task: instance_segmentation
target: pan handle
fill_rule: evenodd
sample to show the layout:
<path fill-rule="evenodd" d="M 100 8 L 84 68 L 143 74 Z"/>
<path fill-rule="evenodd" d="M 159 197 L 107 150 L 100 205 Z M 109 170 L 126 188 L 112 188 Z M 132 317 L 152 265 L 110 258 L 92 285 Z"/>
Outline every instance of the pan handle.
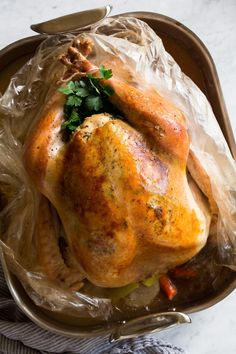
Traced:
<path fill-rule="evenodd" d="M 192 322 L 188 315 L 180 312 L 164 312 L 145 316 L 135 319 L 121 322 L 113 331 L 109 339 L 110 343 L 124 339 L 136 337 L 141 335 L 153 333 L 158 332 L 163 330 L 177 325 L 177 324 L 190 323 Z"/>

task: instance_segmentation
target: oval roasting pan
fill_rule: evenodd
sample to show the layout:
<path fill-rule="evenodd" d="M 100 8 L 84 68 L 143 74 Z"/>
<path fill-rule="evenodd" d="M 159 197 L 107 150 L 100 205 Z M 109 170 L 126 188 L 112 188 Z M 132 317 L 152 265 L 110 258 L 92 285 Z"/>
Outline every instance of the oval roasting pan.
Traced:
<path fill-rule="evenodd" d="M 215 304 L 227 296 L 236 286 L 236 276 L 234 272 L 227 268 L 222 267 L 220 286 L 214 291 L 207 294 L 206 296 L 180 306 L 177 310 L 186 313 L 175 312 L 175 308 L 166 313 L 160 313 L 154 312 L 145 316 L 135 318 L 125 321 L 116 321 L 97 323 L 89 322 L 70 316 L 63 316 L 58 313 L 54 313 L 36 306 L 26 293 L 20 282 L 9 270 L 4 254 L 0 251 L 0 256 L 8 286 L 15 300 L 21 309 L 36 323 L 45 329 L 68 336 L 89 337 L 112 333 L 112 340 L 120 339 L 158 331 L 176 324 L 190 322 L 187 314 L 205 309 Z M 197 36 L 182 24 L 168 17 L 156 13 L 140 12 L 124 14 L 136 17 L 148 23 L 162 39 L 166 49 L 174 58 L 180 66 L 184 73 L 188 75 L 199 87 L 207 97 L 213 109 L 215 115 L 234 157 L 236 158 L 236 147 L 229 119 L 227 113 L 218 77 L 214 63 L 207 49 Z M 11 44 L 0 51 L 0 92 L 4 92 L 12 76 L 34 53 L 36 49 L 45 37 L 44 35 L 37 35 L 20 40 Z"/>

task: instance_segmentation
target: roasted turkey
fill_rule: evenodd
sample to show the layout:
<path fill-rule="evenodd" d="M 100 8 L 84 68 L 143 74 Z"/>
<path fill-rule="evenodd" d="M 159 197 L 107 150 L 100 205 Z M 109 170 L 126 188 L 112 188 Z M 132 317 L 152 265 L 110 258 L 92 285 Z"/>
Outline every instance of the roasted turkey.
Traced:
<path fill-rule="evenodd" d="M 119 111 L 124 119 L 117 118 L 106 112 L 88 116 L 67 142 L 63 137 L 61 126 L 64 120 L 65 94 L 55 91 L 42 109 L 36 122 L 27 137 L 24 149 L 24 165 L 33 183 L 46 198 L 42 202 L 39 216 L 37 233 L 39 260 L 47 275 L 63 280 L 68 287 L 86 278 L 95 285 L 102 287 L 119 287 L 142 280 L 155 273 L 160 274 L 188 261 L 202 249 L 207 240 L 213 211 L 211 191 L 209 180 L 196 157 L 189 151 L 190 141 L 184 116 L 181 111 L 155 91 L 146 91 L 132 85 L 122 77 L 116 76 L 102 83 L 114 88 L 114 93 L 109 100 Z M 98 68 L 87 59 L 92 49 L 91 40 L 87 38 L 81 41 L 75 40 L 61 60 L 67 67 L 64 78 L 73 80 L 91 71 L 95 76 Z M 51 219 L 47 199 L 56 210 L 62 223 L 71 260 L 68 265 L 60 254 L 56 232 Z"/>

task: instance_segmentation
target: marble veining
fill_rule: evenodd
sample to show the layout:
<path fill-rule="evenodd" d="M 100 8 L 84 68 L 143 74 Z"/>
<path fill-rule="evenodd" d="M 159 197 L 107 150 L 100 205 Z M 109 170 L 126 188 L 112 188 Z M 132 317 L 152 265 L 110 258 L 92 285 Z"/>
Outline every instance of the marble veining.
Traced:
<path fill-rule="evenodd" d="M 113 14 L 131 11 L 148 11 L 157 12 L 174 18 L 186 25 L 198 35 L 208 48 L 215 62 L 233 129 L 236 136 L 236 96 L 235 92 L 236 80 L 236 0 L 158 0 L 150 0 L 145 2 L 134 0 L 118 0 L 114 1 L 94 0 L 79 1 L 71 0 L 42 0 L 38 1 L 26 0 L 1 0 L 0 5 L 0 49 L 14 41 L 34 34 L 30 29 L 30 24 L 43 21 L 69 13 L 102 6 L 108 3 L 113 4 Z M 223 301 L 211 308 L 199 313 L 191 315 L 192 325 L 184 325 L 162 332 L 158 336 L 184 348 L 188 354 L 236 354 L 236 291 Z"/>

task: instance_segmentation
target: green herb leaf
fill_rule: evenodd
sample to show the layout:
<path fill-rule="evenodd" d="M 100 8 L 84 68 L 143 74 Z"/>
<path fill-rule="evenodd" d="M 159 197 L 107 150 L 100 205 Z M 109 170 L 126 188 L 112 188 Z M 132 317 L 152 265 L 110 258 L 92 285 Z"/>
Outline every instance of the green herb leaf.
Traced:
<path fill-rule="evenodd" d="M 76 80 L 74 83 L 74 81 L 70 81 L 67 86 L 67 87 L 73 91 L 76 89 L 77 84 Z"/>
<path fill-rule="evenodd" d="M 99 96 L 101 94 L 100 87 L 100 83 L 99 85 L 100 79 L 98 78 L 96 78 L 91 75 L 93 74 L 87 74 L 87 78 L 89 79 L 89 82 L 92 87 Z"/>
<path fill-rule="evenodd" d="M 70 95 L 67 100 L 66 105 L 70 106 L 74 106 L 77 107 L 81 105 L 82 101 L 83 100 L 79 97 L 75 95 Z"/>
<path fill-rule="evenodd" d="M 65 87 L 59 88 L 58 91 L 64 93 L 66 95 L 73 94 L 73 90 L 72 90 L 67 86 Z"/>
<path fill-rule="evenodd" d="M 76 91 L 76 95 L 80 97 L 85 97 L 89 96 L 90 93 L 88 89 L 84 87 L 79 87 Z"/>
<path fill-rule="evenodd" d="M 66 128 L 70 130 L 70 131 L 74 131 L 82 122 L 78 114 L 75 110 L 73 110 L 68 120 L 67 120 L 63 123 L 61 127 L 63 128 L 61 129 L 65 129 Z"/>
<path fill-rule="evenodd" d="M 74 110 L 73 110 L 70 116 L 69 120 L 74 122 L 80 120 L 80 118 L 78 112 L 77 112 Z"/>
<path fill-rule="evenodd" d="M 85 81 L 81 80 L 79 82 L 80 87 L 84 87 L 83 88 L 87 86 Z"/>
<path fill-rule="evenodd" d="M 105 65 L 101 65 L 99 69 L 100 74 L 102 79 L 107 80 L 111 78 L 113 74 L 112 75 L 112 71 L 111 69 L 107 69 L 103 66 Z"/>
<path fill-rule="evenodd" d="M 108 97 L 112 95 L 113 93 L 114 95 L 114 89 L 110 86 L 107 85 L 103 87 L 103 93 L 107 95 Z"/>
<path fill-rule="evenodd" d="M 98 111 L 103 107 L 103 103 L 101 97 L 99 96 L 89 95 L 91 96 L 86 97 L 85 102 L 85 107 L 90 111 Z"/>

